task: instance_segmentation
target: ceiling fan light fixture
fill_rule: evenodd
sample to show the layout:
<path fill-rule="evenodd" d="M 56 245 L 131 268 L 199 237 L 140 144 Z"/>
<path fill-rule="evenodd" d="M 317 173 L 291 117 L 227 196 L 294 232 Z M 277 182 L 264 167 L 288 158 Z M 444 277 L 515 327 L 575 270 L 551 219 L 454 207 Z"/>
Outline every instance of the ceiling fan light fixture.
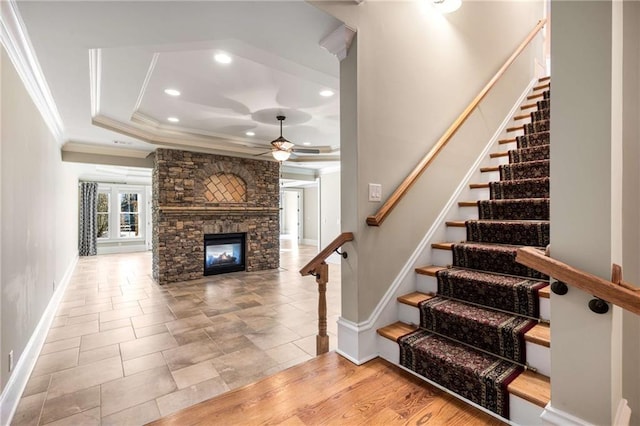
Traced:
<path fill-rule="evenodd" d="M 174 123 L 178 123 L 180 121 L 179 118 L 175 117 L 169 117 L 166 119 L 170 122 Z"/>
<path fill-rule="evenodd" d="M 289 158 L 291 154 L 291 150 L 294 144 L 290 142 L 282 136 L 282 130 L 283 122 L 286 117 L 282 115 L 278 115 L 276 118 L 280 123 L 280 136 L 271 142 L 272 147 L 272 154 L 275 159 L 280 162 L 285 161 Z"/>
<path fill-rule="evenodd" d="M 255 136 L 255 132 L 251 131 L 248 131 L 244 133 L 246 134 L 244 135 L 249 136 Z"/>
<path fill-rule="evenodd" d="M 334 95 L 335 93 L 331 90 L 330 90 L 326 89 L 328 90 L 323 90 L 319 92 L 320 96 L 325 97 L 330 97 Z"/>
<path fill-rule="evenodd" d="M 461 7 L 462 0 L 431 0 L 434 7 L 438 11 L 443 14 L 447 14 L 453 12 L 457 10 Z"/>
<path fill-rule="evenodd" d="M 280 162 L 282 162 L 288 160 L 291 154 L 291 152 L 286 150 L 277 149 L 273 149 L 272 152 L 273 158 Z"/>

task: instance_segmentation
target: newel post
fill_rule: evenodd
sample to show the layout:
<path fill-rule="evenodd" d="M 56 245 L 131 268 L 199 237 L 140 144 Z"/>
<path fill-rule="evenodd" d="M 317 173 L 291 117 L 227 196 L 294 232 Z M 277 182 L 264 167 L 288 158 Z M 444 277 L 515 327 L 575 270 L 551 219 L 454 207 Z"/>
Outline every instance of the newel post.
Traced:
<path fill-rule="evenodd" d="M 316 268 L 316 281 L 318 285 L 319 298 L 318 301 L 318 318 L 319 322 L 318 327 L 318 334 L 316 337 L 316 350 L 317 356 L 329 352 L 329 338 L 327 334 L 327 310 L 326 293 L 328 278 L 328 264 L 323 262 Z"/>

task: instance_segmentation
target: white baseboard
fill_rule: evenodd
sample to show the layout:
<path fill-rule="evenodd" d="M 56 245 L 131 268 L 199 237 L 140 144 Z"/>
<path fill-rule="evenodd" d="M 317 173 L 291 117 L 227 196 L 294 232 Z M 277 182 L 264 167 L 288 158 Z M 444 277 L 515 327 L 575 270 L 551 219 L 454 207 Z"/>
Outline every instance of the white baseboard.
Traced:
<path fill-rule="evenodd" d="M 429 229 L 377 305 L 368 319 L 357 324 L 340 318 L 338 322 L 338 336 L 339 348 L 349 359 L 362 360 L 377 354 L 376 341 L 376 329 L 398 320 L 398 311 L 396 300 L 396 296 L 415 290 L 416 283 L 414 270 L 416 266 L 427 264 L 431 259 L 431 242 L 442 233 L 448 216 L 453 209 L 457 207 L 457 202 L 465 189 L 467 190 L 472 177 L 478 172 L 482 162 L 487 160 L 490 151 L 497 145 L 498 141 L 532 88 L 537 83 L 537 79 L 532 79 L 525 88 L 483 150 L 462 180 Z M 353 342 L 348 341 L 353 338 Z"/>
<path fill-rule="evenodd" d="M 616 416 L 614 420 L 614 426 L 628 426 L 630 422 L 630 419 L 632 411 L 628 404 L 628 401 L 625 399 L 621 399 L 616 412 Z"/>
<path fill-rule="evenodd" d="M 148 251 L 148 250 L 145 244 L 140 244 L 138 245 L 134 245 L 112 246 L 106 246 L 102 247 L 98 246 L 97 249 L 97 255 L 108 254 L 124 253 L 141 252 Z"/>
<path fill-rule="evenodd" d="M 571 426 L 594 426 L 593 424 L 573 415 L 553 407 L 550 401 L 546 406 L 541 416 L 541 417 L 545 425 Z"/>
<path fill-rule="evenodd" d="M 0 424 L 5 425 L 10 424 L 32 371 L 35 365 L 53 320 L 58 307 L 78 261 L 78 255 L 76 254 L 68 266 L 58 286 L 52 296 L 42 316 L 16 364 L 14 370 L 7 383 L 0 397 Z"/>

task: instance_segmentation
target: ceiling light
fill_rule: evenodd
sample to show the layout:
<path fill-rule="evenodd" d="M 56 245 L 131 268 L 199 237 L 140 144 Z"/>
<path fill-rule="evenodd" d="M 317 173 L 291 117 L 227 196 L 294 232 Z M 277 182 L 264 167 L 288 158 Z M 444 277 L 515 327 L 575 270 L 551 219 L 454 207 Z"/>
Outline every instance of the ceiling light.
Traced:
<path fill-rule="evenodd" d="M 180 121 L 177 117 L 168 117 L 167 119 L 169 122 L 176 123 Z"/>
<path fill-rule="evenodd" d="M 334 95 L 334 92 L 331 90 L 323 90 L 318 94 L 323 97 L 330 97 Z"/>
<path fill-rule="evenodd" d="M 248 136 L 255 136 L 255 132 L 251 131 L 247 131 L 245 134 Z"/>
<path fill-rule="evenodd" d="M 167 88 L 169 89 L 165 89 L 164 92 L 165 93 L 168 95 L 173 96 L 180 96 L 181 92 L 175 89 Z"/>
<path fill-rule="evenodd" d="M 214 56 L 215 61 L 222 64 L 228 64 L 232 62 L 232 57 L 225 53 L 219 53 Z"/>
<path fill-rule="evenodd" d="M 303 145 L 308 146 L 312 145 L 311 144 L 310 142 L 304 142 Z"/>
<path fill-rule="evenodd" d="M 433 5 L 435 9 L 439 11 L 440 13 L 445 14 L 453 12 L 460 8 L 462 1 L 460 0 L 431 0 Z"/>

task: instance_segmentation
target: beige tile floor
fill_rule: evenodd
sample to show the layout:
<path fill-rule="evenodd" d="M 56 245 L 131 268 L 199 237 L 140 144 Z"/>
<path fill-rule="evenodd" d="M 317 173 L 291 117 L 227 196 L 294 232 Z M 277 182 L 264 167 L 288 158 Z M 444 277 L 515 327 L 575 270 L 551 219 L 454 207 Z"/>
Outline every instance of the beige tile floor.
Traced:
<path fill-rule="evenodd" d="M 315 335 L 317 331 L 317 290 L 313 277 L 302 277 L 296 271 L 316 254 L 316 247 L 294 245 L 288 240 L 282 240 L 281 268 L 277 270 L 219 275 L 160 287 L 151 278 L 151 253 L 106 255 L 80 259 L 68 287 L 12 422 L 16 425 L 141 425 L 196 403 L 270 375 L 315 356 Z M 336 321 L 340 311 L 340 266 L 331 264 L 327 297 L 331 348 L 335 345 Z"/>

